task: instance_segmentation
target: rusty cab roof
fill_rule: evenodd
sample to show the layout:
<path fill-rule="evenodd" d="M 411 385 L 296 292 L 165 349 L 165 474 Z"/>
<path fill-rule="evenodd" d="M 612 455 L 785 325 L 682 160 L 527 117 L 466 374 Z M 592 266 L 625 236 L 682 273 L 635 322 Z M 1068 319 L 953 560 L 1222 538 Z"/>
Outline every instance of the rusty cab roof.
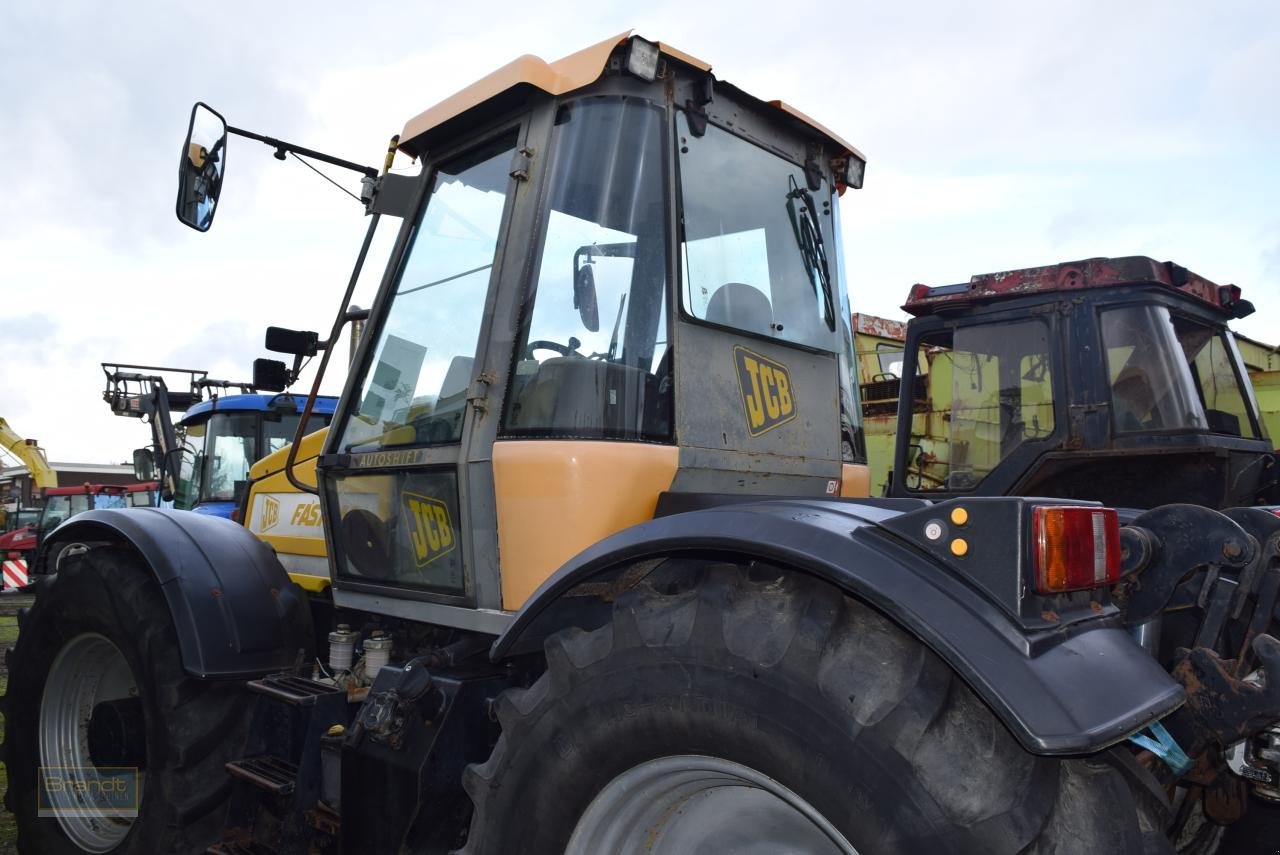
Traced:
<path fill-rule="evenodd" d="M 1229 317 L 1244 317 L 1253 311 L 1253 305 L 1241 298 L 1240 288 L 1234 285 L 1218 285 L 1172 262 L 1158 262 L 1144 255 L 1114 258 L 1094 258 L 1039 267 L 976 275 L 966 283 L 938 286 L 914 285 L 902 309 L 917 317 L 948 311 L 955 311 L 990 302 L 1043 293 L 1070 292 L 1127 286 L 1154 286 L 1171 289 Z"/>

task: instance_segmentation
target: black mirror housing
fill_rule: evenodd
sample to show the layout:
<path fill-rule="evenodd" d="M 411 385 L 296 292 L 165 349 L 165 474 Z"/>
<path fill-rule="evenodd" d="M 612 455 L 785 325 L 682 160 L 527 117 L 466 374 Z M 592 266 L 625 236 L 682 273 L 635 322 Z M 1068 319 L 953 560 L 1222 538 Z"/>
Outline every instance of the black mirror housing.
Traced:
<path fill-rule="evenodd" d="M 149 448 L 141 448 L 133 450 L 133 472 L 135 480 L 142 482 L 148 482 L 156 479 L 156 469 L 154 456 Z"/>
<path fill-rule="evenodd" d="M 593 332 L 599 331 L 599 316 L 597 296 L 593 267 L 591 263 L 586 263 L 575 270 L 574 283 L 574 307 L 578 309 L 581 322 L 586 330 Z"/>
<path fill-rule="evenodd" d="M 253 366 L 253 386 L 260 391 L 281 392 L 290 384 L 290 373 L 285 363 L 280 361 L 260 358 L 255 360 Z"/>
<path fill-rule="evenodd" d="M 178 193 L 176 207 L 177 218 L 183 223 L 201 232 L 207 231 L 211 226 L 220 193 L 226 159 L 227 125 L 222 116 L 202 102 L 198 102 L 193 106 L 187 135 L 180 156 Z"/>
<path fill-rule="evenodd" d="M 265 348 L 269 351 L 307 357 L 314 356 L 320 348 L 318 333 L 311 331 L 299 331 L 272 326 L 267 328 L 265 338 Z"/>

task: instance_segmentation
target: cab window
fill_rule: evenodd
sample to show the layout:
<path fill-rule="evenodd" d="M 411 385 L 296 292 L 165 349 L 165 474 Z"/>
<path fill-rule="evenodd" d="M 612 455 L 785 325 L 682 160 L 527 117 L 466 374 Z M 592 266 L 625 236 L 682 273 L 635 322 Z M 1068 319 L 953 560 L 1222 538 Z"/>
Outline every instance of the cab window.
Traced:
<path fill-rule="evenodd" d="M 454 443 L 460 441 L 464 413 L 505 204 L 516 138 L 515 131 L 436 167 L 427 200 L 393 294 L 371 366 L 343 426 L 340 447 L 344 452 L 361 452 L 396 446 Z"/>
<path fill-rule="evenodd" d="M 917 365 L 926 366 L 927 404 L 913 419 L 907 486 L 920 490 L 967 490 L 975 488 L 997 465 L 1027 443 L 1049 438 L 1055 430 L 1053 381 L 1046 324 L 1036 321 L 968 326 L 923 339 Z"/>
<path fill-rule="evenodd" d="M 832 190 L 823 178 L 811 192 L 806 169 L 712 124 L 699 136 L 690 132 L 685 113 L 677 113 L 679 183 L 682 207 L 681 296 L 685 311 L 697 319 L 755 334 L 834 352 L 839 350 L 834 295 L 827 249 L 833 233 Z"/>
<path fill-rule="evenodd" d="M 662 149 L 665 123 L 663 111 L 646 102 L 620 99 L 590 99 L 562 106 L 556 120 L 546 211 L 538 238 L 540 250 L 525 304 L 503 425 L 505 435 L 660 440 L 670 436 L 671 367 L 668 347 L 666 221 L 663 209 Z"/>

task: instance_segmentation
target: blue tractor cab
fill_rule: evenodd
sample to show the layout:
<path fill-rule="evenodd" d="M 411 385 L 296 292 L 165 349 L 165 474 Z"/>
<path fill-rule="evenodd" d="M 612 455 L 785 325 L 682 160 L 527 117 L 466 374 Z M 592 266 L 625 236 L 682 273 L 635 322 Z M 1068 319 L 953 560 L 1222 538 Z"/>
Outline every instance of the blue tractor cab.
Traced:
<path fill-rule="evenodd" d="M 141 481 L 159 480 L 162 504 L 207 515 L 232 518 L 240 486 L 246 483 L 251 464 L 293 441 L 306 401 L 306 396 L 256 392 L 261 388 L 283 388 L 265 384 L 279 378 L 264 377 L 261 383 L 238 383 L 209 379 L 204 371 L 146 366 L 102 363 L 107 383 L 102 396 L 115 414 L 143 419 L 152 427 L 153 446 L 134 451 L 135 474 Z M 336 407 L 336 397 L 317 397 L 304 434 L 329 425 Z M 229 389 L 241 389 L 240 394 L 225 394 Z M 185 413 L 175 423 L 173 413 Z"/>
<path fill-rule="evenodd" d="M 236 505 L 238 485 L 247 481 L 250 466 L 261 458 L 292 442 L 307 397 L 284 394 L 235 394 L 205 400 L 192 406 L 178 422 L 179 434 L 183 449 L 173 506 L 203 514 L 230 518 Z M 336 397 L 321 397 L 316 400 L 305 434 L 328 426 L 335 409 Z"/>

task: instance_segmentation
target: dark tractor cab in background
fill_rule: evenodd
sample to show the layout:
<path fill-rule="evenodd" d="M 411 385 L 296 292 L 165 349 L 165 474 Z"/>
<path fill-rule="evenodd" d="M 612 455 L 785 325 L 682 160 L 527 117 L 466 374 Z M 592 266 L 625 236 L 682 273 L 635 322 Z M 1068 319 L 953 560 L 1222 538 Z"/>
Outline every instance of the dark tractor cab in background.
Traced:
<path fill-rule="evenodd" d="M 1143 257 L 1096 259 L 972 277 L 969 283 L 938 287 L 914 286 L 904 307 L 911 315 L 901 376 L 918 379 L 901 385 L 891 495 L 940 499 L 969 495 L 1031 495 L 1096 500 L 1117 507 L 1152 507 L 1173 501 L 1220 508 L 1277 502 L 1277 471 L 1269 438 L 1227 321 L 1254 311 L 1235 286 L 1218 286 L 1180 266 Z"/>

